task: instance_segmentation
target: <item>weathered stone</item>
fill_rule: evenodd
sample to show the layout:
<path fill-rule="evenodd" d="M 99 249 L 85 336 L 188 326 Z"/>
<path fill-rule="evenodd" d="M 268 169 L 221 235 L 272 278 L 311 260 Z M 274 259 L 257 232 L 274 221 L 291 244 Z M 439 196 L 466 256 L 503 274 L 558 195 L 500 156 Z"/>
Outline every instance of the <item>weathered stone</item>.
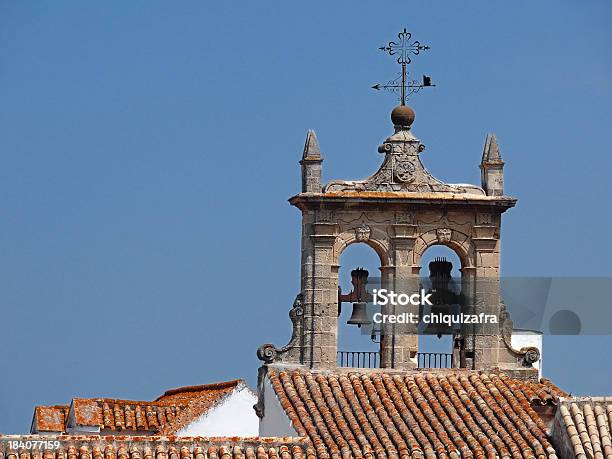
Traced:
<path fill-rule="evenodd" d="M 419 291 L 422 254 L 433 245 L 445 245 L 456 252 L 461 262 L 463 294 L 475 301 L 465 307 L 472 313 L 508 314 L 500 308 L 499 284 L 479 281 L 483 278 L 499 279 L 501 214 L 515 205 L 516 199 L 503 195 L 503 163 L 495 135 L 487 136 L 481 164 L 483 186 L 447 184 L 433 177 L 424 167 L 419 156 L 424 147 L 410 130 L 410 125 L 395 125 L 395 133 L 385 140 L 379 150 L 385 156 L 378 170 L 366 180 L 347 181 L 335 180 L 322 187 L 321 182 L 321 153 L 315 133 L 309 130 L 300 163 L 302 168 L 302 192 L 289 200 L 302 211 L 300 314 L 292 313 L 293 331 L 291 346 L 279 349 L 266 347 L 267 355 L 273 355 L 276 361 L 307 365 L 313 368 L 333 368 L 336 364 L 338 313 L 338 277 L 341 253 L 351 244 L 360 243 L 369 245 L 379 257 L 382 287 L 398 291 Z M 455 336 L 471 354 L 462 359 L 471 368 L 493 368 L 499 364 L 514 365 L 522 356 L 509 346 L 504 335 L 511 324 L 509 317 L 504 323 L 487 329 L 485 334 L 476 327 L 464 327 Z M 414 368 L 419 339 L 414 326 L 386 324 L 380 341 L 381 365 L 388 368 Z"/>

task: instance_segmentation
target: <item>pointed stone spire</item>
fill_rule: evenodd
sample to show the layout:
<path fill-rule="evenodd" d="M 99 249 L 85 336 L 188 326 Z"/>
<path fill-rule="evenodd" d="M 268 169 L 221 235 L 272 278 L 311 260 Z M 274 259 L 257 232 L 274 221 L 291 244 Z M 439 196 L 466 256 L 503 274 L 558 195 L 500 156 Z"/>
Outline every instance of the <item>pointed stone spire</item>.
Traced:
<path fill-rule="evenodd" d="M 308 130 L 305 144 L 301 161 L 300 162 L 302 169 L 302 192 L 320 193 L 322 191 L 321 178 L 322 167 L 321 164 L 323 160 L 317 138 L 315 132 L 312 130 Z"/>
<path fill-rule="evenodd" d="M 305 144 L 302 159 L 313 158 L 319 158 L 321 157 L 319 144 L 314 130 L 308 130 Z"/>
<path fill-rule="evenodd" d="M 503 169 L 504 163 L 501 157 L 500 149 L 495 134 L 487 134 L 480 167 L 481 171 L 482 186 L 488 196 L 503 196 Z"/>
<path fill-rule="evenodd" d="M 487 134 L 482 159 L 482 163 L 498 163 L 502 161 L 501 154 L 497 140 L 495 134 Z"/>

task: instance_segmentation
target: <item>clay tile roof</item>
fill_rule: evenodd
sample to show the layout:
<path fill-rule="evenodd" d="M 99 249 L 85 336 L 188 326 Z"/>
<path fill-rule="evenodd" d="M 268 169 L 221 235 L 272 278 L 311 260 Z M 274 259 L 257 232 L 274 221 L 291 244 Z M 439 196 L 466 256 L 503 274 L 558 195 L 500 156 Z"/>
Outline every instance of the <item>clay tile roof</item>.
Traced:
<path fill-rule="evenodd" d="M 102 432 L 118 432 L 127 431 L 131 433 L 174 433 L 216 405 L 235 389 L 247 386 L 242 379 L 203 385 L 183 387 L 169 390 L 153 401 L 139 401 L 102 398 L 73 398 L 71 406 L 36 407 L 31 432 L 66 432 L 71 412 L 76 427 L 99 427 Z"/>
<path fill-rule="evenodd" d="M 198 386 L 191 386 L 167 391 L 164 395 L 158 397 L 157 401 L 188 401 L 187 405 L 180 412 L 175 419 L 160 428 L 160 433 L 167 434 L 175 434 L 192 422 L 224 400 L 227 395 L 239 388 L 246 388 L 247 386 L 243 380 L 236 380 L 227 382 Z"/>
<path fill-rule="evenodd" d="M 63 405 L 57 405 L 53 406 L 35 406 L 34 415 L 32 423 L 31 430 L 33 433 L 38 432 L 63 432 L 66 419 L 68 415 L 69 406 Z"/>
<path fill-rule="evenodd" d="M 281 404 L 299 435 L 308 437 L 319 458 L 345 457 L 366 458 L 402 458 L 525 457 L 557 457 L 548 437 L 547 427 L 535 411 L 533 405 L 555 404 L 564 393 L 553 385 L 512 379 L 504 374 L 462 370 L 431 372 L 412 372 L 397 374 L 374 372 L 355 373 L 314 372 L 268 368 L 267 376 Z"/>
<path fill-rule="evenodd" d="M 612 457 L 612 397 L 595 397 L 591 398 L 581 397 L 565 398 L 561 400 L 553 429 L 559 431 L 559 437 L 555 431 L 555 437 L 560 439 L 563 444 L 569 449 L 572 457 L 604 459 Z"/>
<path fill-rule="evenodd" d="M 231 391 L 239 385 L 244 384 L 244 380 L 239 379 L 229 381 L 195 386 L 189 386 L 168 390 L 162 395 L 155 399 L 156 402 L 181 403 L 186 403 L 195 398 L 199 398 L 204 396 L 212 400 L 226 394 Z"/>
<path fill-rule="evenodd" d="M 73 410 L 76 424 L 82 426 L 100 426 L 102 423 L 102 416 L 99 408 L 98 401 L 91 399 L 86 399 L 74 398 L 70 409 Z"/>
<path fill-rule="evenodd" d="M 211 438 L 198 437 L 122 436 L 72 436 L 68 435 L 54 436 L 34 436 L 0 435 L 0 457 L 6 459 L 30 458 L 35 459 L 235 459 L 304 459 L 313 457 L 304 438 L 269 438 L 265 437 L 243 438 L 234 437 L 230 438 L 217 437 Z M 36 442 L 59 442 L 59 448 L 42 448 Z M 30 448 L 20 447 L 12 448 L 12 440 L 32 446 Z"/>
<path fill-rule="evenodd" d="M 182 408 L 186 407 L 186 403 L 176 404 L 157 402 L 123 400 L 103 398 L 99 399 L 85 399 L 77 398 L 72 401 L 71 409 L 74 413 L 74 421 L 77 426 L 85 426 L 98 427 L 102 430 L 119 431 L 125 430 L 134 431 L 145 431 L 154 432 L 159 430 L 164 425 L 173 421 Z"/>

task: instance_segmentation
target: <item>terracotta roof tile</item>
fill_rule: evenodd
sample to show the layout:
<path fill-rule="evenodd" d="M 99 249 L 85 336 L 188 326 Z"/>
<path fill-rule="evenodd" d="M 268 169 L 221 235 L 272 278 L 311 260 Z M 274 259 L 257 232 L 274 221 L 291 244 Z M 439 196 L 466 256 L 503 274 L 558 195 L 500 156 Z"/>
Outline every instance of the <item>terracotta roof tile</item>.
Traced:
<path fill-rule="evenodd" d="M 175 417 L 167 423 L 160 427 L 160 432 L 167 435 L 176 433 L 206 412 L 220 403 L 231 393 L 235 390 L 247 387 L 243 380 L 236 380 L 223 383 L 211 384 L 200 386 L 194 386 L 168 391 L 156 400 L 161 401 L 167 401 L 172 400 L 176 402 L 180 401 L 186 403 L 185 407 L 180 410 Z"/>
<path fill-rule="evenodd" d="M 246 386 L 243 380 L 238 380 L 195 386 L 190 386 L 169 390 L 154 401 L 139 401 L 102 398 L 75 398 L 70 406 L 36 407 L 32 425 L 32 432 L 66 432 L 69 415 L 69 409 L 73 411 L 76 427 L 99 427 L 102 432 L 119 432 L 126 431 L 136 433 L 173 433 L 214 406 L 240 385 Z"/>
<path fill-rule="evenodd" d="M 575 398 L 562 399 L 556 421 L 560 421 L 558 426 L 563 430 L 562 435 L 574 456 L 580 458 L 588 458 L 603 459 L 612 457 L 612 397 L 585 398 L 579 397 Z"/>
<path fill-rule="evenodd" d="M 100 401 L 91 399 L 82 399 L 78 398 L 72 401 L 71 410 L 73 411 L 76 424 L 82 426 L 102 426 L 102 413 L 100 412 L 99 405 Z"/>
<path fill-rule="evenodd" d="M 36 405 L 31 429 L 33 433 L 36 432 L 63 432 L 66 419 L 68 415 L 69 406 L 63 405 L 56 405 L 54 406 L 37 406 Z"/>
<path fill-rule="evenodd" d="M 313 459 L 312 452 L 308 453 L 308 445 L 303 438 L 268 438 L 264 437 L 244 438 L 233 437 L 229 438 L 219 437 L 209 438 L 199 437 L 127 436 L 72 436 L 68 435 L 54 436 L 44 436 L 34 435 L 26 436 L 0 435 L 0 459 L 235 459 Z M 33 448 L 11 448 L 11 440 L 21 441 L 36 440 L 60 441 L 60 448 L 49 450 Z"/>
<path fill-rule="evenodd" d="M 178 412 L 186 407 L 187 402 L 175 405 L 164 402 L 156 402 L 104 399 L 74 399 L 71 408 L 74 412 L 75 424 L 81 426 L 100 427 L 101 430 L 120 431 L 124 430 L 137 431 L 156 431 L 162 426 L 173 421 Z"/>
<path fill-rule="evenodd" d="M 557 457 L 548 435 L 546 425 L 534 410 L 533 405 L 555 404 L 564 393 L 550 382 L 536 383 L 513 379 L 504 374 L 469 371 L 413 372 L 398 374 L 375 372 L 354 373 L 314 372 L 268 368 L 268 378 L 281 404 L 299 435 L 308 437 L 318 457 L 325 458 L 345 457 L 366 458 L 430 458 Z"/>
<path fill-rule="evenodd" d="M 181 387 L 179 388 L 168 390 L 162 395 L 155 399 L 155 402 L 166 402 L 176 404 L 182 404 L 188 402 L 194 398 L 198 398 L 204 395 L 214 398 L 218 394 L 224 394 L 235 388 L 240 384 L 244 384 L 244 381 L 240 379 L 236 379 L 228 381 L 202 385 Z"/>

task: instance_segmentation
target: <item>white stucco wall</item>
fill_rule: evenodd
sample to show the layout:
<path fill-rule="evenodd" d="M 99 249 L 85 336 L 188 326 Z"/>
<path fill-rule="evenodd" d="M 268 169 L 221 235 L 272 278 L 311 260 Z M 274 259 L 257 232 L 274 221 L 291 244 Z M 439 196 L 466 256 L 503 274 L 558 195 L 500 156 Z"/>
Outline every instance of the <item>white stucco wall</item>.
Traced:
<path fill-rule="evenodd" d="M 238 387 L 219 403 L 193 422 L 177 432 L 177 436 L 237 436 L 248 437 L 257 436 L 258 432 L 259 420 L 253 408 L 257 400 L 255 395 L 248 387 L 243 385 Z"/>
<path fill-rule="evenodd" d="M 542 377 L 543 340 L 542 333 L 537 331 L 518 329 L 514 329 L 511 338 L 511 344 L 514 349 L 520 349 L 524 347 L 536 347 L 540 353 L 540 360 L 532 365 L 538 369 L 539 377 Z"/>
<path fill-rule="evenodd" d="M 259 436 L 284 437 L 294 437 L 298 436 L 289 419 L 281 405 L 267 377 L 264 382 L 264 416 L 259 423 Z"/>

